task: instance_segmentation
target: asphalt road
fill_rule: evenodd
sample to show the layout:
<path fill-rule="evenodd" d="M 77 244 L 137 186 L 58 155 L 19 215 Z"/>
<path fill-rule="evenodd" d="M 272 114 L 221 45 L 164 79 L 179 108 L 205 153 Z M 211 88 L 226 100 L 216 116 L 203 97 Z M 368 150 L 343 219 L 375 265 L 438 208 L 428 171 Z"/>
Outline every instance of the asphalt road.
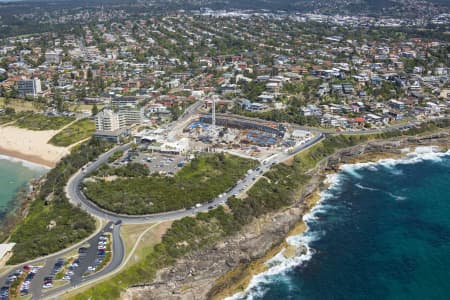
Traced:
<path fill-rule="evenodd" d="M 78 205 L 92 215 L 115 222 L 120 220 L 124 223 L 129 224 L 156 222 L 178 219 L 188 216 L 194 215 L 199 212 L 206 212 L 210 207 L 224 204 L 227 198 L 231 196 L 239 193 L 249 187 L 255 182 L 275 163 L 279 163 L 293 156 L 323 139 L 324 134 L 320 134 L 304 144 L 298 146 L 288 153 L 280 153 L 269 158 L 264 161 L 265 163 L 260 165 L 258 171 L 255 169 L 249 173 L 229 191 L 213 199 L 206 203 L 200 203 L 199 207 L 155 214 L 143 215 L 131 215 L 119 214 L 108 211 L 101 208 L 86 198 L 80 189 L 84 177 L 96 169 L 102 164 L 108 161 L 108 159 L 116 150 L 125 150 L 129 149 L 129 145 L 123 145 L 114 148 L 102 155 L 93 163 L 85 168 L 85 170 L 77 173 L 69 180 L 66 191 L 68 197 L 74 205 Z"/>
<path fill-rule="evenodd" d="M 91 172 L 107 161 L 110 156 L 117 150 L 125 150 L 129 148 L 129 145 L 119 146 L 102 155 L 92 164 L 85 169 L 85 172 L 79 172 L 70 179 L 67 188 L 68 197 L 75 205 L 79 205 L 91 214 L 105 219 L 115 221 L 120 220 L 125 223 L 137 223 L 158 222 L 177 219 L 187 216 L 195 215 L 196 213 L 208 211 L 210 207 L 224 204 L 227 198 L 233 195 L 237 195 L 248 188 L 255 182 L 274 164 L 284 161 L 320 141 L 327 135 L 337 133 L 330 130 L 313 129 L 317 135 L 315 137 L 304 144 L 296 146 L 292 152 L 279 154 L 266 159 L 263 164 L 259 166 L 259 171 L 253 170 L 249 173 L 229 191 L 219 197 L 212 199 L 206 203 L 200 203 L 199 207 L 194 208 L 155 214 L 134 216 L 113 213 L 102 209 L 87 199 L 80 190 L 79 187 L 85 175 Z M 350 132 L 341 132 L 347 134 L 364 134 L 386 132 L 413 125 L 413 123 L 401 124 L 386 128 L 378 129 L 354 131 Z M 191 116 L 199 106 L 200 101 L 190 107 L 179 121 L 184 121 Z M 307 130 L 311 130 L 310 128 L 299 126 L 294 126 L 295 128 Z M 174 124 L 168 128 L 174 129 Z"/>
<path fill-rule="evenodd" d="M 254 170 L 250 173 L 228 192 L 219 197 L 212 199 L 207 203 L 201 203 L 199 207 L 148 215 L 129 215 L 119 214 L 104 210 L 87 199 L 79 188 L 85 176 L 96 169 L 102 164 L 108 161 L 108 159 L 116 150 L 125 150 L 129 149 L 129 145 L 118 146 L 99 157 L 95 162 L 90 165 L 83 171 L 76 173 L 69 181 L 67 187 L 67 195 L 74 205 L 78 205 L 89 213 L 98 217 L 108 220 L 115 221 L 120 220 L 124 223 L 130 224 L 157 222 L 179 219 L 188 216 L 194 215 L 199 212 L 207 211 L 209 207 L 223 204 L 228 197 L 239 193 L 248 188 L 255 182 L 270 168 L 273 163 L 279 163 L 293 156 L 323 139 L 326 135 L 337 134 L 329 130 L 314 130 L 317 134 L 314 138 L 304 144 L 296 146 L 293 151 L 286 153 L 281 153 L 265 160 L 265 164 L 260 165 L 258 171 Z M 347 132 L 345 134 L 377 133 L 389 131 L 412 125 L 410 124 L 403 124 L 388 128 Z M 309 129 L 299 126 L 294 127 L 307 130 Z M 191 111 L 184 116 L 187 117 L 193 112 Z M 199 106 L 198 102 L 193 105 Z"/>
<path fill-rule="evenodd" d="M 79 267 L 75 271 L 69 285 L 62 286 L 41 294 L 39 298 L 32 297 L 32 299 L 53 298 L 71 289 L 76 289 L 81 284 L 95 280 L 106 275 L 120 266 L 125 256 L 125 250 L 123 242 L 120 236 L 120 225 L 115 225 L 111 222 L 109 222 L 102 231 L 89 241 L 90 246 L 87 255 L 82 259 Z M 107 232 L 111 232 L 113 237 L 112 241 L 112 258 L 109 264 L 107 264 L 105 268 L 98 272 L 84 277 L 82 275 L 88 270 L 88 266 L 92 264 L 96 257 L 97 247 L 97 243 L 101 234 L 105 233 Z"/>
<path fill-rule="evenodd" d="M 122 262 L 124 258 L 125 252 L 124 246 L 120 236 L 120 225 L 114 225 L 110 221 L 105 227 L 95 235 L 82 244 L 89 244 L 89 250 L 86 256 L 82 258 L 79 267 L 74 270 L 74 274 L 68 284 L 55 288 L 46 291 L 42 289 L 44 278 L 51 275 L 54 266 L 58 258 L 62 258 L 80 247 L 79 245 L 71 247 L 66 250 L 41 259 L 34 260 L 32 263 L 28 262 L 16 266 L 9 272 L 5 273 L 0 276 L 0 283 L 4 284 L 8 275 L 17 269 L 23 270 L 24 265 L 44 265 L 36 274 L 31 283 L 29 292 L 32 296 L 31 299 L 37 299 L 50 298 L 54 295 L 60 294 L 61 292 L 75 287 L 81 283 L 94 280 L 107 274 L 118 267 Z M 85 277 L 82 276 L 86 271 L 89 265 L 92 265 L 96 257 L 97 249 L 97 245 L 100 235 L 105 232 L 111 232 L 113 237 L 112 242 L 112 247 L 113 253 L 111 261 L 103 270 Z"/>
<path fill-rule="evenodd" d="M 294 126 L 297 128 L 311 131 L 316 133 L 315 137 L 303 144 L 295 146 L 293 150 L 288 153 L 280 153 L 267 158 L 259 167 L 248 171 L 245 177 L 241 180 L 230 190 L 206 203 L 200 203 L 198 207 L 156 214 L 135 216 L 118 214 L 104 210 L 99 207 L 86 198 L 80 189 L 81 184 L 85 176 L 95 170 L 102 164 L 108 161 L 108 159 L 115 151 L 119 150 L 124 151 L 130 148 L 129 144 L 118 146 L 103 154 L 98 159 L 75 174 L 70 178 L 66 187 L 67 196 L 74 205 L 79 206 L 90 214 L 114 223 L 120 221 L 127 224 L 148 223 L 179 219 L 186 216 L 191 216 L 201 212 L 205 212 L 213 207 L 224 204 L 228 198 L 234 195 L 238 195 L 249 188 L 273 165 L 284 161 L 319 142 L 326 136 L 337 132 L 326 130 L 321 130 Z M 37 299 L 41 297 L 51 298 L 61 294 L 70 289 L 76 288 L 80 284 L 97 279 L 111 272 L 120 266 L 124 258 L 124 247 L 120 235 L 120 226 L 114 226 L 112 230 L 113 236 L 113 255 L 112 260 L 102 271 L 86 277 L 80 276 L 88 265 L 83 265 L 78 268 L 80 274 L 76 273 L 73 277 L 69 285 L 62 286 L 51 290 L 42 294 L 39 290 L 34 291 L 35 284 L 32 283 L 33 295 L 33 299 Z M 167 127 L 165 132 L 169 132 L 176 129 L 179 124 L 186 122 L 192 117 L 200 106 L 202 102 L 198 101 L 186 110 L 181 118 Z M 345 132 L 345 134 L 354 134 L 384 132 L 411 125 L 412 124 L 404 124 L 390 128 L 360 131 L 350 132 Z M 51 268 L 58 257 L 64 256 L 62 253 L 50 256 L 41 261 L 47 263 L 44 268 Z M 95 248 L 100 233 L 88 241 Z M 42 280 L 37 286 L 41 287 L 43 278 L 47 269 L 34 278 Z M 8 274 L 4 274 L 0 279 L 4 281 Z M 107 230 L 112 223 L 109 223 L 103 230 Z M 72 251 L 72 249 L 66 251 Z"/>

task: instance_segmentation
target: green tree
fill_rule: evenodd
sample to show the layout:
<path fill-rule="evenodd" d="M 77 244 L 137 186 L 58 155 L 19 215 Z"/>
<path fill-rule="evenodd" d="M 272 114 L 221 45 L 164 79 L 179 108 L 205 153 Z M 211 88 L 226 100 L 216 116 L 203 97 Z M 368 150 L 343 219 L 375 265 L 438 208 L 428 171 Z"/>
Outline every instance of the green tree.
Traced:
<path fill-rule="evenodd" d="M 96 104 L 94 104 L 91 111 L 93 116 L 97 115 L 98 113 L 98 108 Z"/>
<path fill-rule="evenodd" d="M 87 71 L 87 78 L 88 82 L 91 82 L 93 79 L 93 74 L 91 69 L 89 68 Z"/>

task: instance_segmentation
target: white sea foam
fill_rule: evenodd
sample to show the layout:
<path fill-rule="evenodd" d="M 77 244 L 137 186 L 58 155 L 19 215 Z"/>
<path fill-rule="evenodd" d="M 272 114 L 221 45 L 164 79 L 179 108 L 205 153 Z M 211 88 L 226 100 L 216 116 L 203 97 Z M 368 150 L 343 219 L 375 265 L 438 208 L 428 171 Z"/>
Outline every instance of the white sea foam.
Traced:
<path fill-rule="evenodd" d="M 6 160 L 17 163 L 20 163 L 25 167 L 32 170 L 45 171 L 49 170 L 50 168 L 47 166 L 35 163 L 25 160 L 18 158 L 5 155 L 0 155 L 0 160 Z"/>
<path fill-rule="evenodd" d="M 372 171 L 378 171 L 378 168 L 374 166 L 369 166 L 368 169 Z"/>
<path fill-rule="evenodd" d="M 404 174 L 402 170 L 395 169 L 391 169 L 393 170 L 390 170 L 390 173 L 394 175 L 400 176 Z"/>
<path fill-rule="evenodd" d="M 325 235 L 325 231 L 311 231 L 308 225 L 319 219 L 317 215 L 325 213 L 331 209 L 336 209 L 331 205 L 324 203 L 324 200 L 334 197 L 341 183 L 341 174 L 329 174 L 324 182 L 330 185 L 328 189 L 322 192 L 320 199 L 316 205 L 311 210 L 311 211 L 303 216 L 303 220 L 306 225 L 306 229 L 304 233 L 294 236 L 290 236 L 286 239 L 287 243 L 296 247 L 305 247 L 306 253 L 287 258 L 283 254 L 284 248 L 272 258 L 266 262 L 268 270 L 254 276 L 251 280 L 246 290 L 225 299 L 232 300 L 244 299 L 249 300 L 261 298 L 267 290 L 266 285 L 273 281 L 276 276 L 282 275 L 296 267 L 303 265 L 312 258 L 315 252 L 310 246 L 311 242 L 318 240 Z"/>
<path fill-rule="evenodd" d="M 402 196 L 396 195 L 390 192 L 388 192 L 388 195 L 395 199 L 395 200 L 400 201 L 408 199 L 404 196 Z"/>
<path fill-rule="evenodd" d="M 395 158 L 382 159 L 376 162 L 370 162 L 350 164 L 346 164 L 341 166 L 341 170 L 346 172 L 350 174 L 354 174 L 357 170 L 364 169 L 370 169 L 374 167 L 381 166 L 392 170 L 393 174 L 398 175 L 402 175 L 399 171 L 394 169 L 398 165 L 413 164 L 425 161 L 434 161 L 438 162 L 442 161 L 443 157 L 450 155 L 450 150 L 446 152 L 439 152 L 438 148 L 434 146 L 428 146 L 424 147 L 417 147 L 414 151 L 408 152 L 404 158 L 400 158 L 394 159 Z"/>
<path fill-rule="evenodd" d="M 353 168 L 352 165 L 343 165 L 341 168 L 342 171 L 358 179 L 362 179 L 362 175 L 360 175 L 357 171 L 356 172 L 357 168 Z"/>
<path fill-rule="evenodd" d="M 398 195 L 396 195 L 390 192 L 384 192 L 386 193 L 391 197 L 399 201 L 408 199 L 406 197 Z M 362 185 L 358 183 L 354 185 L 359 188 L 359 189 L 373 191 L 379 191 L 379 189 L 367 187 Z"/>
<path fill-rule="evenodd" d="M 378 191 L 378 189 L 364 186 L 359 183 L 355 184 L 355 186 L 363 190 Z"/>
<path fill-rule="evenodd" d="M 284 249 L 272 258 L 266 262 L 269 269 L 264 272 L 254 276 L 246 290 L 227 298 L 227 300 L 234 300 L 243 299 L 250 300 L 262 298 L 267 290 L 267 284 L 271 283 L 276 278 L 282 275 L 296 267 L 304 265 L 311 259 L 315 252 L 310 246 L 311 242 L 318 240 L 325 235 L 325 232 L 311 231 L 308 225 L 320 219 L 317 215 L 325 213 L 335 207 L 322 203 L 326 200 L 336 196 L 342 182 L 342 176 L 339 174 L 332 174 L 327 176 L 325 183 L 330 185 L 328 189 L 322 192 L 320 199 L 316 206 L 308 213 L 303 216 L 303 220 L 306 224 L 306 228 L 305 232 L 299 235 L 289 237 L 285 240 L 290 244 L 297 247 L 303 246 L 307 249 L 305 254 L 287 258 L 283 254 Z M 408 152 L 405 158 L 397 159 L 383 159 L 377 162 L 373 162 L 350 164 L 341 166 L 342 171 L 356 178 L 361 178 L 360 174 L 355 171 L 365 168 L 376 171 L 379 166 L 389 168 L 396 173 L 395 166 L 401 164 L 412 164 L 424 161 L 441 161 L 444 156 L 450 155 L 450 150 L 446 152 L 438 152 L 436 147 L 418 147 L 410 153 L 410 149 L 404 149 L 404 153 Z M 378 189 L 363 186 L 360 184 L 355 184 L 358 188 L 376 191 Z M 392 197 L 397 200 L 405 200 L 405 197 L 388 193 Z M 396 175 L 401 175 L 397 171 Z"/>

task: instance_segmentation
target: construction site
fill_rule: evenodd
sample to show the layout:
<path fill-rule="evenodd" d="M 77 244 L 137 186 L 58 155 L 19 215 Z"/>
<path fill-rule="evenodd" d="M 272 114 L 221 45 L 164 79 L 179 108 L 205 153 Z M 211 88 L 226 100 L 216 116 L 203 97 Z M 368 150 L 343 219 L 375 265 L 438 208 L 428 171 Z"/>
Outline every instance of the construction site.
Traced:
<path fill-rule="evenodd" d="M 198 113 L 191 116 L 176 126 L 169 128 L 142 131 L 135 135 L 135 142 L 139 144 L 144 148 L 153 152 L 176 154 L 185 154 L 197 152 L 226 152 L 244 157 L 257 159 L 261 161 L 275 154 L 288 151 L 295 145 L 313 137 L 309 131 L 289 130 L 279 123 L 227 114 L 216 114 L 215 101 L 213 101 L 210 113 Z"/>

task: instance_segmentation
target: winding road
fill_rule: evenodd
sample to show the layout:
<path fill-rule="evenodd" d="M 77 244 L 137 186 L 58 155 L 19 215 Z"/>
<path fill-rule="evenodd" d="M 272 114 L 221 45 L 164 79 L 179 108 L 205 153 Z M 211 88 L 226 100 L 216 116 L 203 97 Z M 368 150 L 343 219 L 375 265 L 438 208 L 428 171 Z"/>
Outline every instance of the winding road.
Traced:
<path fill-rule="evenodd" d="M 211 200 L 207 203 L 204 203 L 200 206 L 195 208 L 145 215 L 130 215 L 120 214 L 108 211 L 101 208 L 89 200 L 82 192 L 80 188 L 83 180 L 85 176 L 97 169 L 102 164 L 108 161 L 109 157 L 116 151 L 124 151 L 130 148 L 129 144 L 118 146 L 101 155 L 95 162 L 85 168 L 84 171 L 80 171 L 70 178 L 66 187 L 66 193 L 73 205 L 78 206 L 85 210 L 90 214 L 99 218 L 115 222 L 120 221 L 125 224 L 151 223 L 179 219 L 187 216 L 194 215 L 199 212 L 205 212 L 210 207 L 224 204 L 227 198 L 240 192 L 243 188 L 247 188 L 259 179 L 274 163 L 276 164 L 286 160 L 318 142 L 324 138 L 325 134 L 320 134 L 309 141 L 296 147 L 288 153 L 280 153 L 265 160 L 258 168 L 246 174 L 246 176 L 230 190 L 222 195 Z"/>
<path fill-rule="evenodd" d="M 291 151 L 276 154 L 266 159 L 256 168 L 247 172 L 244 178 L 237 183 L 233 188 L 211 200 L 207 203 L 203 203 L 194 208 L 147 215 L 127 215 L 114 213 L 101 208 L 86 198 L 81 189 L 82 183 L 85 177 L 94 171 L 104 163 L 117 151 L 125 151 L 131 148 L 130 144 L 119 145 L 98 157 L 95 161 L 87 165 L 76 173 L 69 179 L 65 189 L 68 198 L 73 205 L 78 206 L 93 216 L 107 222 L 107 226 L 81 243 L 89 243 L 96 249 L 95 243 L 102 231 L 110 231 L 113 236 L 113 254 L 111 262 L 101 271 L 86 277 L 81 276 L 84 272 L 73 277 L 69 285 L 62 286 L 46 292 L 42 293 L 40 287 L 32 289 L 33 299 L 48 298 L 54 298 L 68 291 L 99 279 L 118 270 L 124 265 L 125 257 L 125 250 L 120 234 L 120 224 L 158 223 L 163 221 L 174 220 L 194 215 L 200 212 L 205 212 L 214 207 L 224 204 L 229 197 L 239 195 L 247 190 L 256 182 L 274 165 L 282 162 L 296 155 L 300 152 L 314 145 L 322 140 L 328 135 L 337 133 L 329 130 L 324 130 L 292 125 L 292 128 L 313 131 L 315 136 L 305 143 L 296 145 Z M 168 135 L 192 118 L 201 105 L 200 100 L 189 107 L 179 120 L 169 125 L 165 130 Z M 80 243 L 68 249 L 52 255 L 26 263 L 26 264 L 47 262 L 51 265 L 56 259 L 79 247 Z M 384 132 L 411 125 L 405 124 L 389 128 L 348 132 L 344 134 L 354 134 Z M 5 273 L 0 279 L 4 279 Z"/>

